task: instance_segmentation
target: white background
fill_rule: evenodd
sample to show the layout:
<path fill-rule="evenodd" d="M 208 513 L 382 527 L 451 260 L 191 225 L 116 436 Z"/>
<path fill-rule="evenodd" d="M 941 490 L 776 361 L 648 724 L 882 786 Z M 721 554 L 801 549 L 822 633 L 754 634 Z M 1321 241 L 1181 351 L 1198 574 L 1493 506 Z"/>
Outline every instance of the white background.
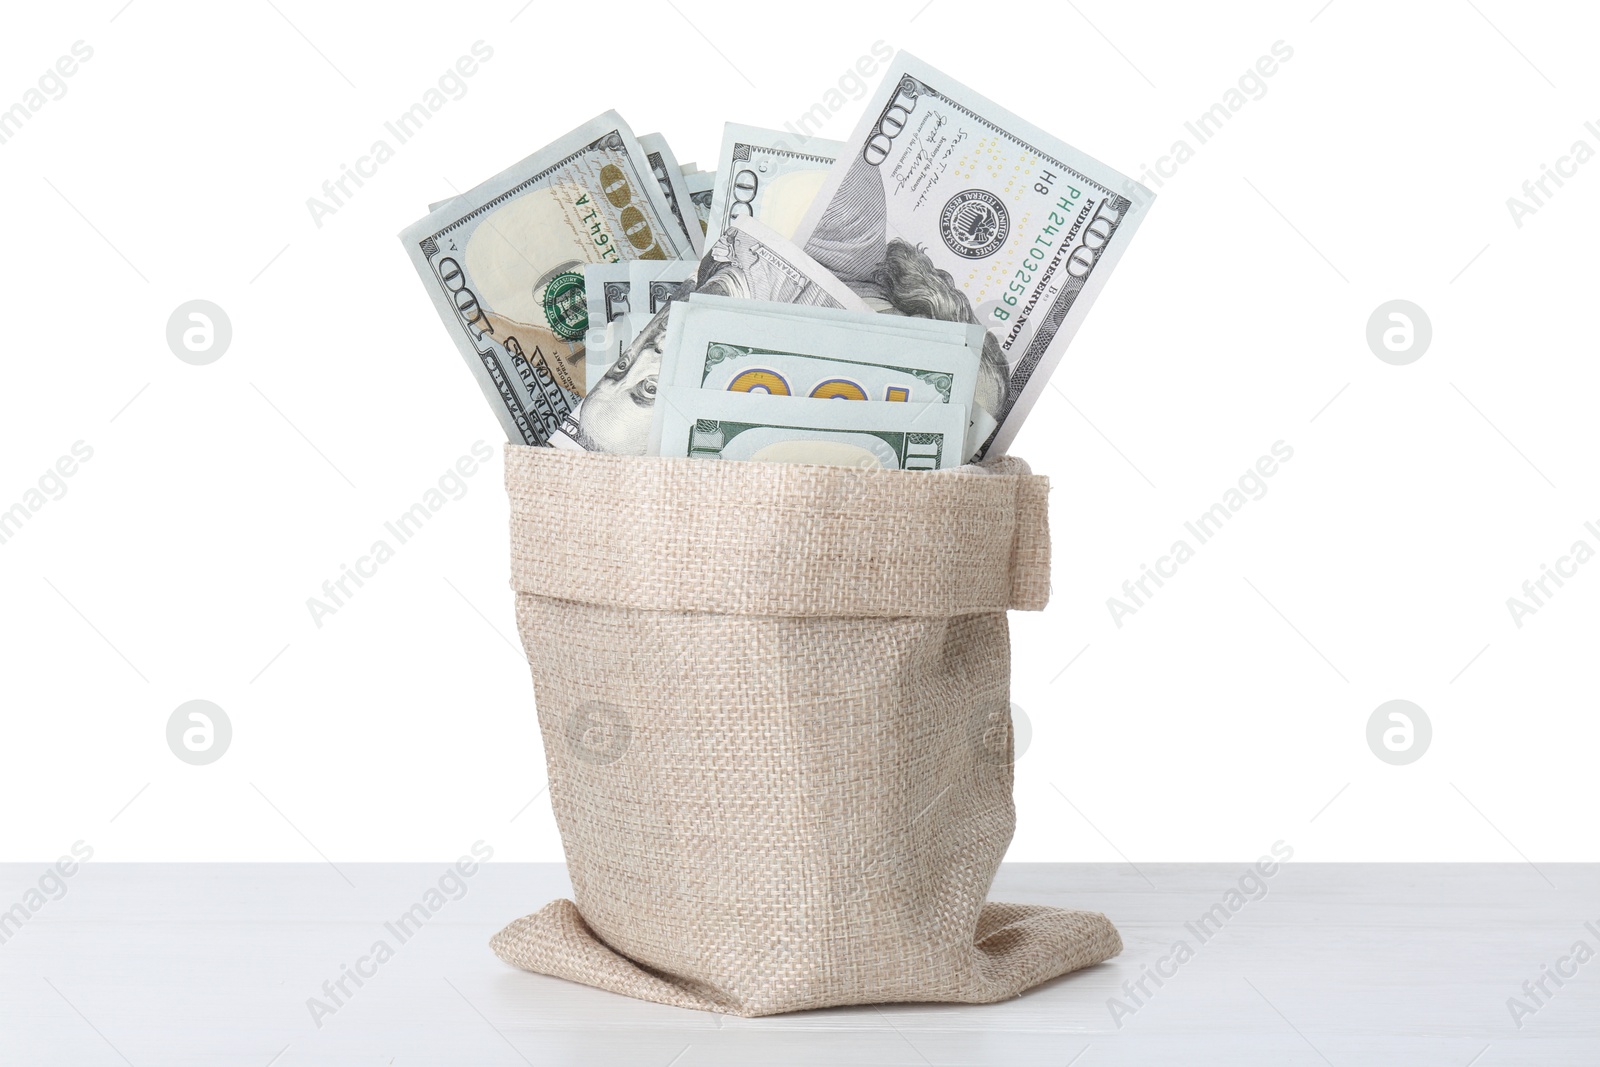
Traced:
<path fill-rule="evenodd" d="M 17 9 L 1 42 L 0 108 L 12 105 L 79 39 L 94 54 L 0 151 L 6 232 L 0 510 L 15 503 L 80 439 L 94 455 L 1 551 L 0 860 L 49 860 L 82 838 L 105 860 L 449 859 L 481 837 L 504 859 L 559 859 L 526 665 L 515 648 L 497 425 L 395 238 L 433 200 L 471 186 L 607 107 L 668 138 L 681 161 L 712 165 L 725 119 L 778 127 L 815 105 L 877 40 L 905 48 L 1095 157 L 1136 177 L 1181 138 L 1191 144 L 1012 450 L 1053 479 L 1054 599 L 1042 615 L 1014 615 L 1014 697 L 1033 729 L 1018 766 L 1015 860 L 1249 860 L 1283 838 L 1303 860 L 1595 860 L 1597 561 L 1516 627 L 1505 603 L 1599 519 L 1593 295 L 1600 160 L 1586 165 L 1518 228 L 1505 203 L 1600 120 L 1592 10 L 1493 1 L 974 6 L 945 1 L 868 4 L 385 4 L 107 2 Z M 497 457 L 340 611 L 316 627 L 305 604 L 480 439 Z M 1222 532 L 1119 629 L 1105 605 L 1279 439 L 1295 454 Z M 494 57 L 336 213 L 315 224 L 306 204 L 481 39 Z M 214 765 L 186 766 L 166 748 L 167 717 L 195 697 L 217 702 L 233 721 L 232 748 Z M 1434 724 L 1431 749 L 1408 767 L 1379 762 L 1364 737 L 1372 709 L 1394 697 L 1416 701 Z M 1369 314 L 1394 297 L 1416 301 L 1433 321 L 1432 347 L 1408 367 L 1381 363 L 1364 339 Z M 209 367 L 182 364 L 166 346 L 168 315 L 195 297 L 217 302 L 232 320 L 232 347 Z M 1185 130 L 1281 39 L 1294 54 L 1207 144 Z M 858 117 L 854 100 L 820 132 L 842 139 Z"/>

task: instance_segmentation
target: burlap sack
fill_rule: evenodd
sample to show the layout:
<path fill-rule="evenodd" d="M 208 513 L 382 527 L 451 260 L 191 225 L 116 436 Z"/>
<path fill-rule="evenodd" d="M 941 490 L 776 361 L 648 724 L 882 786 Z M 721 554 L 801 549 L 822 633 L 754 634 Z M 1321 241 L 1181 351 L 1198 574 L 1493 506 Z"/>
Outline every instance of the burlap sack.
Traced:
<path fill-rule="evenodd" d="M 501 959 L 520 967 L 664 1004 L 749 1016 L 852 1003 L 907 1001 L 991 1002 L 1120 952 L 1120 935 L 1102 914 L 984 900 L 1013 830 L 1007 608 L 1040 610 L 1048 597 L 1047 483 L 1017 459 L 935 473 L 589 454 L 508 445 L 506 463 L 518 622 L 532 673 L 552 801 L 576 895 L 509 924 L 490 943 Z"/>

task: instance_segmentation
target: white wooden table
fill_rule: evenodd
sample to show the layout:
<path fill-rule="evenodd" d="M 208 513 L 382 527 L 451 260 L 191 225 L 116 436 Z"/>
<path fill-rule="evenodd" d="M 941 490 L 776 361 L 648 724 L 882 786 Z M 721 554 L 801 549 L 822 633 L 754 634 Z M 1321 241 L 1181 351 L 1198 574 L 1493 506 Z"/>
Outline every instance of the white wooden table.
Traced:
<path fill-rule="evenodd" d="M 985 1064 L 1099 1067 L 1112 1064 L 1433 1065 L 1600 1065 L 1600 959 L 1589 960 L 1516 1026 L 1506 1002 L 1543 974 L 1582 940 L 1600 950 L 1600 865 L 1286 865 L 1204 944 L 1187 927 L 1235 886 L 1248 865 L 1007 865 L 991 897 L 1104 910 L 1120 927 L 1127 947 L 1121 958 L 992 1006 L 898 1005 L 836 1009 L 748 1020 L 646 1004 L 505 966 L 485 944 L 501 924 L 569 891 L 561 865 L 488 864 L 403 943 L 386 927 L 437 884 L 447 864 L 237 865 L 115 865 L 89 862 L 19 927 L 0 923 L 0 1065 L 118 1065 L 508 1065 L 874 1065 L 878 1067 Z M 25 900 L 46 866 L 0 865 L 0 909 Z M 1160 961 L 1180 938 L 1195 950 L 1191 960 L 1161 964 L 1167 976 L 1136 1004 L 1121 988 Z M 396 950 L 335 1002 L 326 992 L 381 939 Z M 307 1001 L 314 996 L 335 1009 L 316 1025 Z M 1114 996 L 1135 1011 L 1115 1020 L 1107 1002 Z"/>

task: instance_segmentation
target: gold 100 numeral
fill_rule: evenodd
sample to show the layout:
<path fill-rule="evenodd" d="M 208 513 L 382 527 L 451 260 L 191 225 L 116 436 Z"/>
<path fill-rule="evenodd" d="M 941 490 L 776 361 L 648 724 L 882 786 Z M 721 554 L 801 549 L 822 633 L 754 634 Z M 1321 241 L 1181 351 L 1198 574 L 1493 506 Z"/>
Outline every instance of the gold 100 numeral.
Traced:
<path fill-rule="evenodd" d="M 789 396 L 793 395 L 788 381 L 778 372 L 764 368 L 755 368 L 739 373 L 728 385 L 728 391 L 741 392 L 760 392 L 776 396 Z M 807 394 L 810 398 L 831 399 L 868 400 L 868 394 L 859 383 L 843 378 L 832 378 L 819 383 Z M 886 386 L 884 400 L 892 402 L 909 402 L 911 391 L 904 386 Z"/>

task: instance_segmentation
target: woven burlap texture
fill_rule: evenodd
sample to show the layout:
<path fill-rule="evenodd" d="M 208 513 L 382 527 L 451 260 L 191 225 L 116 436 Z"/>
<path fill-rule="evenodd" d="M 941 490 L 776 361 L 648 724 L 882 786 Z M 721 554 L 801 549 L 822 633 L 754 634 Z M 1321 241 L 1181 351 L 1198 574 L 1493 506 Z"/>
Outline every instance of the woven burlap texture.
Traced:
<path fill-rule="evenodd" d="M 1007 608 L 1042 609 L 1048 596 L 1047 483 L 1016 458 L 936 473 L 590 454 L 508 445 L 512 570 L 519 629 L 531 669 L 551 797 L 577 902 L 558 900 L 502 929 L 490 942 L 497 955 L 518 967 L 665 1004 L 750 1017 L 841 1004 L 912 1001 L 993 1002 L 1120 952 L 1119 933 L 1100 913 L 984 901 L 1014 829 Z"/>

